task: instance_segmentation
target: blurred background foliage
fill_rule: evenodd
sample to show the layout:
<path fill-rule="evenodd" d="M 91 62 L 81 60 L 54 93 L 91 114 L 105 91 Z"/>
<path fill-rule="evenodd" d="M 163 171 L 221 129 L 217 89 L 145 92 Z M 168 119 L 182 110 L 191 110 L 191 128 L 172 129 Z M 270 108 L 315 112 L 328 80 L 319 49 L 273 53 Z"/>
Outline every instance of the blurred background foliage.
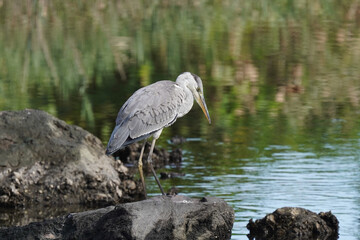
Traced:
<path fill-rule="evenodd" d="M 187 1 L 159 0 L 152 1 L 134 0 L 47 1 L 43 0 L 0 0 L 0 110 L 14 110 L 28 108 L 42 109 L 70 123 L 79 125 L 92 132 L 106 142 L 111 131 L 118 110 L 131 93 L 140 87 L 162 79 L 174 79 L 181 72 L 190 71 L 200 75 L 204 82 L 205 94 L 214 124 L 213 128 L 208 127 L 200 111 L 195 111 L 177 127 L 165 133 L 170 137 L 172 131 L 188 136 L 194 127 L 207 134 L 214 135 L 224 141 L 240 141 L 257 137 L 240 126 L 250 125 L 262 132 L 264 143 L 277 134 L 279 142 L 292 141 L 289 137 L 299 129 L 317 129 L 327 132 L 334 119 L 341 118 L 348 120 L 346 134 L 354 134 L 353 128 L 358 125 L 360 97 L 359 81 L 360 43 L 360 0 L 335 1 L 321 0 L 231 1 L 203 0 Z M 194 117 L 203 118 L 202 124 L 193 123 Z M 307 124 L 317 125 L 311 128 Z"/>

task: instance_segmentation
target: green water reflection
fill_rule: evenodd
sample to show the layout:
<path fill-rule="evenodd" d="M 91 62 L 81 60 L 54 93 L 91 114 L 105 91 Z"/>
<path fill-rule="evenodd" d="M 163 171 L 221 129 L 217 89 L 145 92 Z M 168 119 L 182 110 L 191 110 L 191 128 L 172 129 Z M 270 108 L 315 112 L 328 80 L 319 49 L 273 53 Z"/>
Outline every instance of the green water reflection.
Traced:
<path fill-rule="evenodd" d="M 162 134 L 159 144 L 167 148 L 174 147 L 166 142 L 174 135 L 199 138 L 201 140 L 183 144 L 184 162 L 180 171 L 184 171 L 188 177 L 166 181 L 165 186 L 178 185 L 183 192 L 192 196 L 211 194 L 224 197 L 235 207 L 237 219 L 234 229 L 234 237 L 246 233 L 245 219 L 260 217 L 283 203 L 313 208 L 320 211 L 331 210 L 341 216 L 341 232 L 348 240 L 360 236 L 360 225 L 357 217 L 360 212 L 359 154 L 360 76 L 360 0 L 337 1 L 307 0 L 248 1 L 143 1 L 138 0 L 110 1 L 44 1 L 40 0 L 16 1 L 0 1 L 0 110 L 15 110 L 27 108 L 42 109 L 70 123 L 79 125 L 96 135 L 106 143 L 112 130 L 117 112 L 121 105 L 137 88 L 162 79 L 174 79 L 182 71 L 192 71 L 203 78 L 206 98 L 213 124 L 209 126 L 198 107 Z M 339 187 L 346 185 L 338 199 L 329 193 L 325 179 Z M 294 199 L 298 192 L 296 185 L 307 184 L 304 190 L 314 201 Z M 306 179 L 311 171 L 315 172 L 323 178 Z M 338 207 L 329 203 L 341 200 L 349 205 Z M 267 195 L 257 194 L 260 189 L 272 189 Z M 353 175 L 345 177 L 349 167 Z M 349 219 L 357 221 L 355 229 Z M 148 184 L 155 194 L 155 185 Z M 299 178 L 294 183 L 291 175 Z M 279 188 L 271 188 L 273 182 Z M 276 172 L 277 166 L 284 171 Z M 277 192 L 277 198 L 270 197 Z M 352 209 L 352 213 L 343 209 Z"/>

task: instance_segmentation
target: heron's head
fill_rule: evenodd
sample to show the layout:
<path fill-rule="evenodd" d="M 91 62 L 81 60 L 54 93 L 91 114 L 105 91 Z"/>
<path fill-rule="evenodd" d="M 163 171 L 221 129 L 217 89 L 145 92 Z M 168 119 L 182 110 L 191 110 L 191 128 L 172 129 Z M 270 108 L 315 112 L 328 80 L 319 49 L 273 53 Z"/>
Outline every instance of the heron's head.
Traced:
<path fill-rule="evenodd" d="M 192 73 L 188 72 L 183 72 L 185 73 L 180 74 L 177 79 L 176 82 L 180 85 L 185 85 L 192 93 L 196 101 L 199 105 L 203 111 L 206 117 L 209 122 L 211 125 L 211 121 L 210 117 L 204 97 L 203 90 L 203 86 L 202 81 L 200 77 Z"/>

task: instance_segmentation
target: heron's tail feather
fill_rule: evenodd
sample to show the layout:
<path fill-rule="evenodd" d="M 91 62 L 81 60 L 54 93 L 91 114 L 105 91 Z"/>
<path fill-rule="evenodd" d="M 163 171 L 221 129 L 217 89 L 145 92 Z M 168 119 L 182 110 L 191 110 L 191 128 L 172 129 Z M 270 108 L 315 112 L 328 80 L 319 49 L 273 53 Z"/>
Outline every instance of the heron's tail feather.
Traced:
<path fill-rule="evenodd" d="M 109 141 L 107 146 L 106 153 L 107 155 L 111 155 L 112 154 L 123 147 L 123 145 L 129 136 L 129 131 L 127 127 L 122 127 L 122 125 L 116 125 L 112 133 Z"/>

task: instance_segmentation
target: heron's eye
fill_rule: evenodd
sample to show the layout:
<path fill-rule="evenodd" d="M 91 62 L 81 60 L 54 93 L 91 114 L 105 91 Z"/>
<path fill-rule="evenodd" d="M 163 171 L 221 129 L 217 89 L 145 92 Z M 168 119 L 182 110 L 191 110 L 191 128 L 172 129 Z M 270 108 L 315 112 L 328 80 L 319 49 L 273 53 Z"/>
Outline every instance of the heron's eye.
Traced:
<path fill-rule="evenodd" d="M 198 86 L 196 89 L 197 92 L 200 92 L 200 88 Z"/>

